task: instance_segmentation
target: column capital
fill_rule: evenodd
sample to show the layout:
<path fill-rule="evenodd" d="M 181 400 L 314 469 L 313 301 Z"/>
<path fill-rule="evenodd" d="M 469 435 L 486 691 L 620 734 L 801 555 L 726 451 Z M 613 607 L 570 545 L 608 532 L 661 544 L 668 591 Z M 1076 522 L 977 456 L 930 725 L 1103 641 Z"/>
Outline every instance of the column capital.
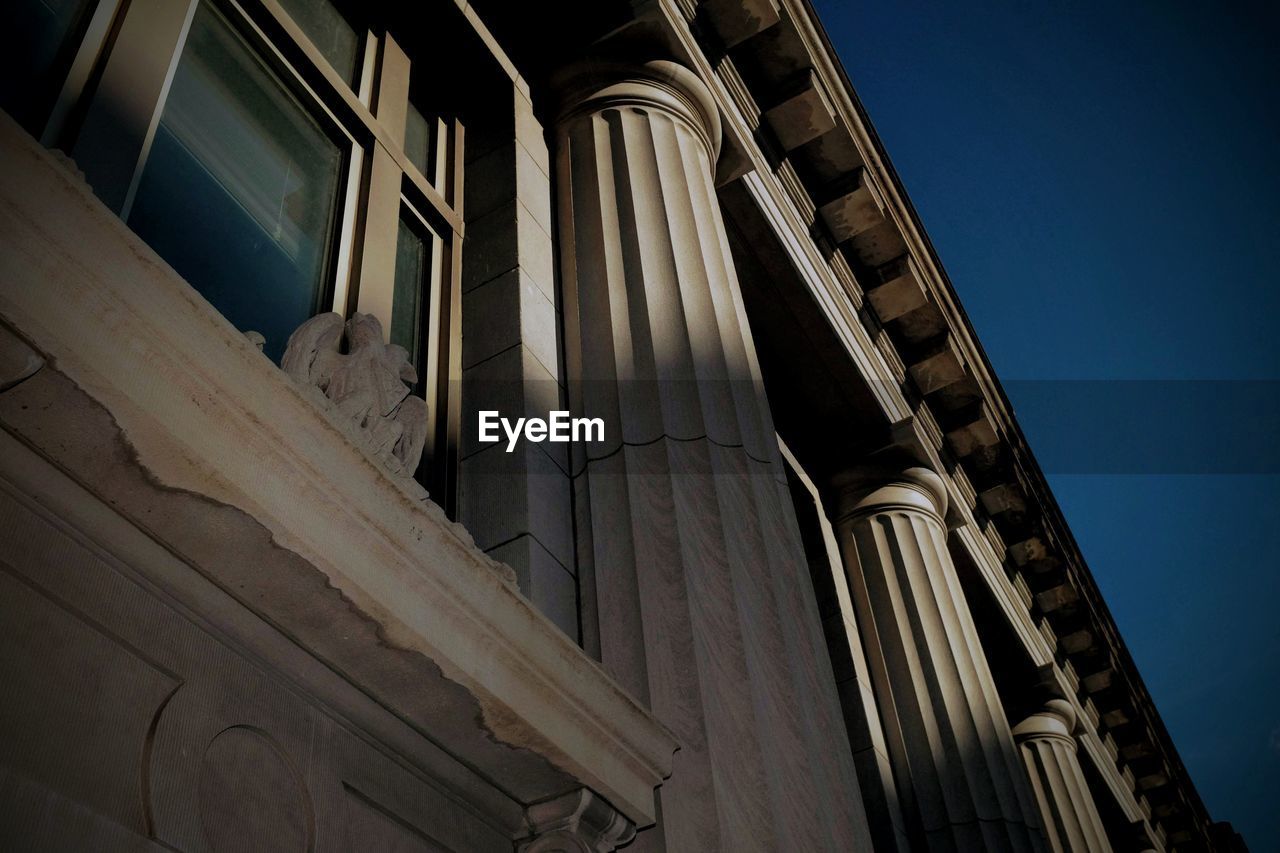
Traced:
<path fill-rule="evenodd" d="M 718 158 L 722 139 L 722 127 L 719 109 L 710 90 L 692 70 L 666 59 L 639 63 L 585 62 L 567 67 L 554 76 L 553 84 L 560 92 L 560 105 L 555 123 L 562 125 L 581 115 L 595 113 L 611 107 L 656 110 L 683 122 L 690 127 L 704 144 L 713 166 Z"/>
<path fill-rule="evenodd" d="M 525 811 L 532 835 L 517 845 L 517 853 L 605 853 L 629 842 L 635 835 L 635 826 L 606 801 L 586 788 L 580 788 L 556 798 L 529 806 Z"/>
<path fill-rule="evenodd" d="M 1034 737 L 1063 736 L 1073 741 L 1079 720 L 1075 707 L 1062 683 L 1056 664 L 1050 663 L 1038 668 L 1036 680 L 1029 695 L 1039 707 L 1012 730 L 1017 740 Z"/>
<path fill-rule="evenodd" d="M 1019 746 L 1040 810 L 1046 837 L 1052 850 L 1112 853 L 1112 844 L 1078 757 L 1078 745 L 1074 735 L 1078 720 L 1074 704 L 1061 690 L 1055 679 L 1056 672 L 1051 665 L 1042 668 L 1036 689 L 1042 698 L 1042 706 L 1012 729 L 1013 735 Z"/>
<path fill-rule="evenodd" d="M 948 505 L 948 496 L 945 483 L 937 473 L 926 467 L 910 462 L 873 461 L 841 473 L 832 478 L 830 489 L 835 499 L 833 503 L 837 520 L 896 508 L 912 509 L 934 515 L 943 523 Z"/>
<path fill-rule="evenodd" d="M 1077 715 L 1071 702 L 1063 698 L 1052 698 L 1045 702 L 1044 706 L 1029 716 L 1012 729 L 1015 740 L 1021 741 L 1029 738 L 1060 737 L 1071 741 L 1074 747 L 1074 734 L 1077 722 Z"/>

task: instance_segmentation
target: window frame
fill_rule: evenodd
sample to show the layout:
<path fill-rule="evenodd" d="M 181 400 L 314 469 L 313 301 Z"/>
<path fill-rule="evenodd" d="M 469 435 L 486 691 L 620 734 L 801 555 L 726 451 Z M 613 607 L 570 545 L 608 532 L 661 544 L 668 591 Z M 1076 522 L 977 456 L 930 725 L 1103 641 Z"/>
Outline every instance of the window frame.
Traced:
<path fill-rule="evenodd" d="M 395 247 L 402 210 L 409 209 L 433 237 L 432 275 L 424 277 L 420 298 L 423 362 L 419 385 L 428 404 L 429 430 L 418 477 L 451 518 L 456 518 L 461 404 L 461 280 L 464 129 L 460 121 L 428 117 L 436 134 L 433 184 L 403 151 L 413 63 L 388 32 L 366 29 L 358 79 L 354 90 L 275 0 L 99 0 L 41 137 L 46 146 L 67 147 L 98 196 L 123 218 L 127 218 L 198 3 L 214 5 L 306 105 L 344 151 L 348 169 L 340 194 L 325 284 L 328 309 L 347 317 L 356 311 L 376 316 L 389 335 L 395 276 Z"/>

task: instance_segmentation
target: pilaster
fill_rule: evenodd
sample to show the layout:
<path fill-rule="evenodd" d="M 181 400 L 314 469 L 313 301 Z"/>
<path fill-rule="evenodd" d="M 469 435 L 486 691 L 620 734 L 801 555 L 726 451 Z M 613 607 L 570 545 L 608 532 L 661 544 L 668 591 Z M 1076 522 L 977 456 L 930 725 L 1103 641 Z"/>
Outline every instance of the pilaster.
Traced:
<path fill-rule="evenodd" d="M 464 410 L 462 428 L 460 518 L 486 553 L 514 568 L 521 592 L 573 640 L 580 641 L 568 459 L 562 445 L 521 443 L 512 454 L 501 444 L 479 442 L 476 416 L 480 410 L 499 411 L 504 417 L 547 417 L 548 411 L 564 409 L 555 290 L 548 149 L 529 99 L 517 84 L 510 89 L 512 113 L 493 127 L 469 128 L 466 192 L 467 238 L 464 244 L 462 373 Z"/>

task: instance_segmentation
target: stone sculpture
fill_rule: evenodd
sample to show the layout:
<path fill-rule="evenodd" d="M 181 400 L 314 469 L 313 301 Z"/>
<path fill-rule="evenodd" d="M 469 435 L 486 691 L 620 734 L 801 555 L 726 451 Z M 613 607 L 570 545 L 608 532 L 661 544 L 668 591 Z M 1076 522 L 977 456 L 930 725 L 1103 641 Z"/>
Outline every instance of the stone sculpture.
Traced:
<path fill-rule="evenodd" d="M 385 343 L 380 322 L 371 315 L 356 313 L 346 322 L 336 313 L 324 313 L 305 321 L 289 338 L 281 366 L 294 381 L 317 396 L 317 401 L 334 411 L 351 438 L 375 456 L 392 475 L 412 480 L 423 452 L 428 426 L 427 401 L 410 394 L 410 385 L 417 381 L 417 374 L 404 347 Z M 347 352 L 340 351 L 345 331 Z"/>

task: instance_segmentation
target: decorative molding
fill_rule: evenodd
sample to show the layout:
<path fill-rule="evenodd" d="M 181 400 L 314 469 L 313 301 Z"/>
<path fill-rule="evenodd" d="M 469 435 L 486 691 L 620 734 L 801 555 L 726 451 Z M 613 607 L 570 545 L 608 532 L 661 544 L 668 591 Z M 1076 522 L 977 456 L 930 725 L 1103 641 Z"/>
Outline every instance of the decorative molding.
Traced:
<path fill-rule="evenodd" d="M 952 480 L 956 491 L 960 498 L 957 503 L 962 504 L 968 512 L 972 513 L 977 504 L 977 493 L 970 480 L 961 468 L 957 466 L 951 473 Z"/>
<path fill-rule="evenodd" d="M 839 195 L 821 205 L 819 211 L 831 232 L 835 243 L 841 243 L 884 223 L 885 219 L 883 194 L 865 166 L 856 169 L 849 180 L 838 190 Z"/>
<path fill-rule="evenodd" d="M 10 330 L 0 326 L 0 391 L 4 391 L 31 377 L 45 365 L 45 359 Z"/>
<path fill-rule="evenodd" d="M 761 118 L 761 110 L 735 65 L 730 57 L 725 57 L 719 63 L 716 70 L 720 79 L 749 126 L 754 129 L 759 126 Z"/>
<path fill-rule="evenodd" d="M 942 431 L 931 410 L 922 406 L 916 413 L 916 417 L 919 427 L 919 432 L 923 434 L 932 450 L 936 452 L 943 447 L 943 436 Z"/>
<path fill-rule="evenodd" d="M 806 188 L 789 160 L 784 160 L 777 169 L 776 174 L 779 181 L 799 213 L 803 222 L 808 226 L 812 226 L 815 221 L 815 206 Z"/>
<path fill-rule="evenodd" d="M 780 19 L 778 0 L 702 0 L 702 5 L 713 28 L 726 49 L 733 47 L 777 24 Z"/>
<path fill-rule="evenodd" d="M 982 526 L 984 535 L 990 544 L 995 554 L 1003 554 L 1005 551 L 1004 541 L 999 532 L 998 527 L 989 521 Z"/>
<path fill-rule="evenodd" d="M 526 815 L 532 831 L 531 836 L 517 845 L 517 853 L 608 853 L 628 843 L 634 838 L 636 827 L 607 802 L 589 790 L 581 788 L 551 800 L 529 806 Z"/>
<path fill-rule="evenodd" d="M 929 301 L 926 289 L 921 283 L 917 266 L 910 255 L 904 255 L 879 267 L 872 271 L 872 280 L 867 289 L 867 298 L 880 321 L 886 323 L 904 316 L 927 305 Z"/>
<path fill-rule="evenodd" d="M 836 119 L 834 108 L 822 82 L 811 70 L 796 79 L 784 84 L 784 94 L 781 100 L 763 111 L 763 118 L 769 125 L 784 150 L 790 152 L 836 127 Z"/>

